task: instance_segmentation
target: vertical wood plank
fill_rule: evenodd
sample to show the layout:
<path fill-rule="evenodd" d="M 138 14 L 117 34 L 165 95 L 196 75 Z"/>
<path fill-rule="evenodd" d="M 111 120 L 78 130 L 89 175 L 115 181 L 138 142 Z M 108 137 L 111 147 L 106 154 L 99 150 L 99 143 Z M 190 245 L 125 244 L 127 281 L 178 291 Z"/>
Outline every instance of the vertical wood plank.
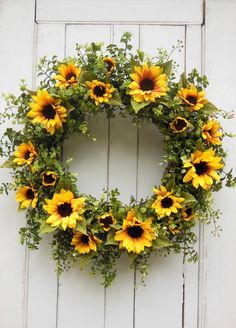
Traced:
<path fill-rule="evenodd" d="M 166 258 L 152 257 L 150 263 L 150 271 L 145 289 L 141 286 L 137 289 L 136 296 L 136 324 L 135 328 L 142 328 L 148 323 L 153 325 L 158 322 L 158 326 L 162 326 L 166 328 L 177 327 L 181 327 L 182 321 L 182 256 L 171 255 Z M 159 186 L 164 168 L 160 167 L 159 163 L 163 155 L 162 143 L 161 136 L 158 130 L 150 124 L 145 123 L 140 130 L 139 159 L 138 186 L 138 193 L 139 197 L 145 197 L 151 194 L 154 184 Z M 155 49 L 162 47 L 170 51 L 172 46 L 178 40 L 185 41 L 185 32 L 184 27 L 148 26 L 141 26 L 140 33 L 140 48 L 151 55 L 156 55 Z M 179 65 L 179 71 L 183 70 L 184 66 L 184 51 L 172 54 Z M 167 315 L 167 308 L 171 310 L 171 315 Z"/>
<path fill-rule="evenodd" d="M 207 251 L 207 256 L 204 264 L 207 275 L 205 282 L 203 295 L 205 298 L 200 301 L 205 303 L 204 312 L 199 319 L 199 328 L 213 327 L 218 328 L 223 327 L 236 327 L 236 321 L 235 303 L 236 285 L 235 281 L 236 271 L 236 252 L 235 235 L 236 223 L 235 219 L 236 207 L 236 190 L 226 187 L 215 195 L 215 207 L 222 211 L 222 215 L 219 223 L 223 230 L 219 238 L 215 238 L 210 232 L 213 227 L 206 228 L 205 241 L 205 248 Z M 235 65 L 236 51 L 236 26 L 235 22 L 236 2 L 231 0 L 221 1 L 207 0 L 206 6 L 205 47 L 205 74 L 209 77 L 210 84 L 207 90 L 208 99 L 224 110 L 235 110 L 235 101 L 236 87 L 235 83 L 236 69 Z M 227 167 L 223 169 L 227 172 L 233 166 L 235 176 L 236 151 L 236 142 L 235 138 L 225 138 L 224 147 L 228 152 Z M 230 131 L 235 133 L 236 119 L 229 120 L 221 120 L 225 131 Z"/>
<path fill-rule="evenodd" d="M 185 262 L 183 265 L 183 273 L 185 288 L 185 299 L 184 328 L 197 328 L 198 306 L 198 274 L 201 264 L 201 259 L 200 257 L 199 263 L 192 264 Z M 201 73 L 201 60 L 202 56 L 201 47 L 202 35 L 201 26 L 186 26 L 186 47 L 185 51 L 186 57 L 186 71 L 187 75 L 194 67 Z M 199 252 L 201 249 L 199 243 L 202 239 L 202 236 L 199 236 L 199 242 L 194 246 Z M 194 228 L 194 232 L 199 235 L 199 224 Z M 202 257 L 200 252 L 199 256 Z"/>
<path fill-rule="evenodd" d="M 69 271 L 63 274 L 61 281 L 59 307 L 59 316 L 58 327 L 63 328 L 68 326 L 75 322 L 73 318 L 81 325 L 90 328 L 94 328 L 94 324 L 98 327 L 102 327 L 104 320 L 104 289 L 100 284 L 100 277 L 95 277 L 88 274 L 88 270 L 81 272 L 78 265 L 77 265 Z M 93 135 L 96 137 L 97 141 L 95 142 L 84 137 L 76 137 L 68 141 L 65 147 L 64 158 L 72 156 L 74 160 L 71 169 L 74 172 L 78 173 L 78 186 L 80 191 L 85 193 L 94 195 L 96 197 L 100 197 L 102 193 L 102 189 L 107 187 L 107 165 L 108 133 L 108 123 L 105 115 L 100 115 L 95 119 L 90 121 L 90 127 Z M 110 41 L 110 25 L 101 26 L 91 25 L 68 25 L 66 33 L 66 55 L 75 55 L 75 43 L 83 44 L 95 41 L 104 41 L 107 45 Z"/>
<path fill-rule="evenodd" d="M 44 235 L 40 245 L 39 250 L 30 253 L 29 287 L 28 312 L 28 326 L 36 328 L 44 327 L 45 328 L 53 327 L 56 325 L 57 317 L 57 279 L 55 269 L 56 269 L 55 264 L 51 258 L 51 247 L 50 243 L 52 238 L 48 235 Z M 42 24 L 38 25 L 37 38 L 37 46 L 35 55 L 37 64 L 39 58 L 45 55 L 49 58 L 55 55 L 63 57 L 64 53 L 65 33 L 65 24 Z"/>
<path fill-rule="evenodd" d="M 17 327 L 25 327 L 27 318 L 28 271 L 28 257 L 24 247 L 20 246 L 18 231 L 20 227 L 25 225 L 25 213 L 21 214 L 17 213 L 17 205 L 15 199 L 15 193 L 11 192 L 8 196 L 1 195 L 0 204 L 1 219 L 0 240 L 0 245 L 1 249 L 0 256 L 1 267 L 0 274 L 0 317 L 1 325 L 6 328 Z M 18 84 L 21 78 L 27 79 L 29 87 L 32 87 L 33 46 L 34 24 L 34 5 L 32 1 L 26 0 L 12 1 L 2 0 L 0 3 L 0 42 L 1 46 L 0 57 L 0 92 L 19 94 Z M 7 169 L 1 169 L 0 182 L 8 182 L 12 179 Z M 0 98 L 0 111 L 3 112 L 4 102 Z M 0 126 L 1 135 L 9 125 Z"/>
<path fill-rule="evenodd" d="M 117 117 L 111 120 L 110 145 L 109 179 L 109 189 L 118 188 L 121 194 L 120 198 L 124 203 L 128 204 L 131 194 L 135 197 L 136 193 L 137 159 L 137 127 L 133 126 L 130 118 L 125 118 Z M 134 275 L 133 270 L 129 270 L 130 263 L 126 253 L 119 261 L 117 268 L 117 277 L 111 287 L 107 288 L 106 293 L 106 315 L 105 328 L 133 327 L 133 315 Z M 139 46 L 139 26 L 119 25 L 115 25 L 113 28 L 113 38 L 112 42 L 119 44 L 120 38 L 125 31 L 129 31 L 133 34 L 132 43 L 136 50 Z M 122 315 L 116 316 L 116 320 L 114 320 L 114 315 L 117 311 L 118 308 Z"/>

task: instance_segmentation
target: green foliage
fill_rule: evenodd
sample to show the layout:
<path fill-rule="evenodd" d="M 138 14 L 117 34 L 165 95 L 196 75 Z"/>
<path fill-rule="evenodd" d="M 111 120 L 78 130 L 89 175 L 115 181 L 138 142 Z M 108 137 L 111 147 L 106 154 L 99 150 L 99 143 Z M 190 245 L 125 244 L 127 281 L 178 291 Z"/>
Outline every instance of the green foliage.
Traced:
<path fill-rule="evenodd" d="M 111 43 L 105 49 L 101 43 L 94 43 L 76 46 L 77 56 L 59 60 L 56 55 L 49 59 L 43 56 L 38 65 L 39 86 L 37 91 L 29 90 L 24 81 L 20 82 L 20 96 L 4 95 L 6 106 L 1 112 L 0 124 L 9 124 L 0 141 L 0 156 L 4 159 L 1 167 L 9 168 L 13 178 L 13 182 L 1 183 L 0 194 L 7 194 L 12 190 L 23 193 L 22 188 L 31 187 L 34 191 L 35 207 L 32 202 L 32 190 L 29 198 L 31 203 L 23 207 L 23 201 L 19 201 L 20 208 L 26 207 L 26 225 L 20 229 L 21 242 L 25 244 L 31 249 L 37 249 L 43 234 L 52 234 L 52 257 L 56 261 L 58 275 L 69 268 L 75 262 L 79 262 L 81 269 L 89 266 L 93 274 L 100 273 L 102 277 L 102 284 L 107 287 L 111 284 L 116 275 L 116 263 L 123 252 L 129 255 L 131 269 L 139 270 L 143 284 L 148 271 L 148 262 L 152 253 L 167 256 L 170 252 L 181 253 L 191 261 L 197 261 L 198 256 L 194 246 L 198 238 L 191 229 L 198 222 L 205 224 L 213 223 L 215 235 L 221 231 L 217 221 L 221 213 L 213 208 L 211 192 L 220 190 L 224 184 L 229 187 L 236 187 L 236 180 L 232 171 L 226 172 L 221 167 L 217 171 L 220 176 L 220 181 L 212 181 L 210 188 L 194 187 L 191 181 L 183 182 L 184 177 L 190 168 L 184 164 L 190 162 L 195 151 L 206 152 L 211 147 L 216 157 L 220 157 L 220 163 L 225 164 L 226 154 L 220 141 L 226 136 L 233 137 L 220 127 L 217 142 L 203 136 L 203 130 L 208 122 L 221 116 L 228 119 L 233 115 L 220 110 L 210 102 L 201 102 L 196 96 L 191 104 L 192 94 L 184 98 L 180 95 L 182 91 L 188 92 L 191 85 L 195 86 L 197 95 L 207 87 L 208 83 L 206 76 L 201 77 L 195 68 L 190 74 L 181 73 L 179 80 L 176 80 L 177 63 L 170 59 L 172 52 L 181 51 L 183 44 L 179 40 L 170 53 L 163 49 L 158 49 L 156 56 L 152 58 L 140 50 L 134 51 L 131 42 L 131 34 L 127 31 L 121 38 L 121 47 Z M 144 121 L 152 122 L 162 133 L 165 154 L 161 161 L 165 168 L 161 183 L 170 197 L 184 198 L 182 204 L 169 214 L 159 215 L 155 203 L 166 196 L 154 194 L 146 199 L 136 200 L 132 195 L 129 204 L 123 204 L 119 199 L 119 191 L 115 189 L 108 192 L 106 189 L 100 199 L 79 192 L 75 175 L 70 170 L 70 159 L 63 162 L 63 153 L 64 141 L 75 135 L 82 135 L 96 140 L 89 128 L 89 120 L 99 113 L 105 113 L 109 119 L 117 115 L 132 118 L 134 124 L 141 126 Z M 60 223 L 52 227 L 47 221 L 50 215 L 45 206 L 57 194 L 63 189 L 72 192 L 74 199 L 85 198 L 85 205 L 76 224 L 68 223 L 64 229 Z M 66 120 L 51 134 L 46 125 L 39 120 L 35 122 L 28 115 L 38 95 L 38 90 L 46 90 L 57 104 L 47 108 L 49 111 L 58 106 L 66 109 Z M 147 95 L 143 100 L 137 99 L 130 93 L 130 84 L 134 81 L 132 73 L 137 74 L 137 66 L 141 72 L 146 62 L 148 67 L 159 66 L 166 79 L 166 92 L 151 99 L 149 95 L 153 90 L 155 82 L 144 76 L 137 91 Z M 152 236 L 150 244 L 138 251 L 123 245 L 117 239 L 118 232 L 123 231 L 127 238 L 133 238 L 131 244 L 137 242 L 138 237 L 133 236 L 128 229 L 134 227 L 144 227 L 150 221 L 150 226 L 146 233 Z M 61 74 L 61 68 L 71 63 L 81 70 L 75 84 L 58 85 L 56 75 Z M 16 150 L 30 142 L 34 145 L 36 154 L 30 163 L 25 161 L 22 165 L 16 162 Z M 103 84 L 97 92 L 114 90 L 106 100 L 103 92 L 103 101 L 96 102 L 93 96 L 95 89 L 90 89 L 88 85 L 97 81 Z M 71 241 L 77 236 L 81 236 L 90 241 L 90 249 L 82 248 L 80 253 Z M 43 178 L 45 171 L 51 171 L 56 177 L 55 183 L 45 184 Z M 187 127 L 182 131 L 176 122 L 179 117 L 187 122 Z M 129 227 L 125 227 L 133 210 L 136 215 Z M 114 69 L 110 69 L 105 60 L 108 56 Z M 29 153 L 25 152 L 23 159 L 28 160 Z M 192 164 L 192 169 L 196 171 L 196 167 Z M 58 213 L 60 205 L 56 204 Z M 201 105 L 196 109 L 196 103 Z"/>

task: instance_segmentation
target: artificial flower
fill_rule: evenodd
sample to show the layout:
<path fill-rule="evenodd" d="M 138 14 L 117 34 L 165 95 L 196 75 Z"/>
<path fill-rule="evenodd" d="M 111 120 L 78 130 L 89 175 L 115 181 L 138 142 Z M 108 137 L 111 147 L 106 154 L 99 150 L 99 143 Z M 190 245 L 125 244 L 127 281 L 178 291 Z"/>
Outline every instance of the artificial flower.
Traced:
<path fill-rule="evenodd" d="M 192 182 L 192 184 L 196 189 L 200 186 L 206 190 L 210 189 L 213 183 L 213 179 L 220 180 L 220 176 L 216 171 L 222 168 L 224 164 L 219 162 L 223 159 L 219 156 L 215 156 L 215 151 L 211 148 L 206 151 L 202 151 L 198 150 L 191 154 L 191 159 L 185 161 L 184 168 L 187 168 L 188 170 L 183 179 L 183 182 Z"/>
<path fill-rule="evenodd" d="M 210 120 L 205 124 L 203 125 L 202 130 L 202 138 L 206 140 L 208 144 L 213 144 L 220 145 L 221 143 L 220 136 L 221 138 L 222 134 L 219 130 L 220 128 L 220 124 L 215 120 Z"/>
<path fill-rule="evenodd" d="M 159 98 L 165 95 L 169 89 L 167 85 L 168 78 L 166 74 L 163 74 L 162 68 L 158 66 L 152 66 L 148 67 L 147 63 L 144 63 L 143 66 L 134 66 L 134 72 L 130 76 L 133 81 L 129 84 L 128 88 L 130 89 L 129 93 L 136 102 L 144 102 L 142 101 L 151 102 L 155 102 L 157 97 Z"/>
<path fill-rule="evenodd" d="M 42 124 L 51 135 L 53 135 L 56 129 L 63 129 L 62 123 L 66 121 L 67 113 L 67 109 L 60 105 L 62 100 L 54 98 L 45 90 L 38 90 L 36 96 L 32 96 L 34 102 L 29 103 L 31 110 L 26 115 L 31 118 L 33 123 L 38 123 Z"/>
<path fill-rule="evenodd" d="M 137 254 L 144 250 L 145 247 L 152 247 L 152 240 L 156 239 L 155 233 L 153 228 L 151 227 L 152 223 L 152 218 L 149 218 L 144 221 L 139 220 L 137 217 L 134 209 L 128 211 L 127 218 L 123 222 L 122 229 L 116 232 L 114 239 L 120 242 L 119 245 L 120 248 L 125 248 L 129 252 L 133 252 Z"/>
<path fill-rule="evenodd" d="M 35 208 L 38 200 L 38 194 L 32 186 L 22 186 L 16 193 L 16 198 L 17 202 L 21 203 L 20 206 L 22 209 L 30 207 Z"/>
<path fill-rule="evenodd" d="M 154 189 L 154 191 L 157 195 L 157 199 L 155 201 L 152 205 L 152 207 L 160 218 L 162 218 L 165 216 L 169 216 L 173 213 L 177 213 L 180 208 L 182 207 L 180 203 L 184 202 L 184 198 L 175 196 L 172 192 L 167 191 L 165 187 L 160 185 L 160 189 Z"/>
<path fill-rule="evenodd" d="M 78 66 L 77 68 L 73 62 L 68 62 L 70 63 L 62 64 L 60 65 L 58 69 L 59 74 L 58 75 L 54 75 L 53 78 L 54 79 L 58 81 L 55 85 L 57 87 L 61 88 L 65 88 L 72 85 L 73 86 L 77 84 L 78 83 L 78 79 L 81 73 L 81 70 Z"/>
<path fill-rule="evenodd" d="M 50 186 L 54 186 L 56 183 L 58 177 L 56 172 L 50 170 L 43 172 L 41 175 L 42 180 L 42 184 L 47 187 Z"/>
<path fill-rule="evenodd" d="M 37 156 L 37 152 L 34 145 L 33 145 L 31 141 L 27 142 L 29 143 L 21 143 L 18 147 L 18 148 L 14 153 L 15 158 L 12 161 L 18 165 L 23 165 L 25 164 L 30 165 L 34 161 Z"/>
<path fill-rule="evenodd" d="M 174 121 L 170 123 L 170 127 L 175 133 L 179 133 L 184 132 L 189 126 L 189 122 L 184 118 L 179 116 L 177 117 L 176 117 Z"/>
<path fill-rule="evenodd" d="M 184 104 L 188 105 L 188 109 L 191 111 L 196 111 L 201 109 L 208 101 L 209 100 L 205 99 L 205 92 L 203 91 L 198 91 L 196 87 L 192 84 L 188 87 L 190 88 L 182 88 L 179 90 L 178 95 L 181 99 Z"/>
<path fill-rule="evenodd" d="M 101 244 L 101 240 L 91 234 L 84 234 L 80 232 L 76 232 L 73 236 L 71 243 L 71 245 L 75 246 L 75 250 L 79 252 L 77 253 L 83 254 L 88 253 L 91 251 L 97 251 L 97 246 L 100 242 Z"/>
<path fill-rule="evenodd" d="M 182 214 L 181 212 L 183 220 L 188 221 L 189 221 L 193 220 L 196 216 L 196 214 L 191 207 L 187 208 L 182 209 Z"/>
<path fill-rule="evenodd" d="M 116 64 L 114 59 L 109 57 L 104 57 L 103 60 L 106 66 L 108 74 L 109 75 L 114 71 L 115 67 Z"/>
<path fill-rule="evenodd" d="M 85 211 L 85 198 L 81 197 L 82 198 L 75 198 L 74 194 L 70 190 L 66 190 L 62 189 L 59 193 L 54 193 L 54 194 L 52 199 L 46 199 L 46 204 L 43 205 L 44 210 L 50 215 L 46 221 L 47 224 L 51 224 L 52 227 L 59 227 L 61 226 L 64 231 L 67 227 L 72 228 L 76 228 L 76 222 L 83 220 L 83 214 Z"/>
<path fill-rule="evenodd" d="M 113 215 L 112 210 L 109 210 L 109 213 L 105 213 L 98 218 L 99 222 L 101 226 L 104 230 L 105 231 L 109 231 L 111 227 L 111 225 L 116 223 L 116 221 Z"/>
<path fill-rule="evenodd" d="M 115 90 L 113 86 L 109 83 L 105 83 L 97 80 L 93 80 L 92 82 L 88 81 L 86 82 L 87 88 L 88 86 L 90 98 L 94 100 L 97 106 L 102 103 L 107 103 L 112 96 L 112 94 Z"/>

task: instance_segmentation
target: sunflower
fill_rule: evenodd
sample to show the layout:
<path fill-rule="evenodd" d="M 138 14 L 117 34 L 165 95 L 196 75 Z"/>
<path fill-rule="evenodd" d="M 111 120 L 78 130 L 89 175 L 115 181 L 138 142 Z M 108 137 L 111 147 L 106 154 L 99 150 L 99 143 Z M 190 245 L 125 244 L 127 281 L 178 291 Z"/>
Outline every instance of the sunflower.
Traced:
<path fill-rule="evenodd" d="M 157 199 L 156 200 L 152 205 L 152 207 L 160 218 L 162 218 L 165 216 L 169 216 L 173 213 L 177 213 L 180 208 L 182 207 L 181 204 L 184 200 L 184 198 L 178 197 L 177 197 L 171 192 L 167 191 L 165 187 L 160 185 L 160 189 L 154 189 L 154 191 L 157 195 Z"/>
<path fill-rule="evenodd" d="M 30 207 L 35 208 L 38 200 L 38 194 L 32 186 L 22 186 L 16 193 L 16 201 L 20 203 L 21 203 L 20 208 L 22 208 L 22 209 Z"/>
<path fill-rule="evenodd" d="M 152 245 L 152 240 L 157 239 L 154 233 L 154 229 L 151 226 L 152 222 L 152 218 L 149 218 L 144 221 L 140 221 L 136 216 L 135 210 L 133 209 L 128 211 L 127 218 L 123 221 L 122 230 L 117 231 L 114 238 L 115 240 L 120 242 L 119 247 L 122 248 L 126 248 L 128 252 L 133 252 L 138 254 L 143 251 L 145 246 L 150 248 Z"/>
<path fill-rule="evenodd" d="M 104 230 L 105 231 L 109 231 L 111 227 L 112 224 L 116 224 L 116 221 L 113 215 L 112 210 L 109 210 L 109 213 L 105 213 L 98 218 L 100 224 Z"/>
<path fill-rule="evenodd" d="M 181 212 L 183 220 L 187 221 L 191 221 L 192 220 L 196 217 L 196 213 L 192 211 L 194 210 L 193 209 L 189 207 L 190 208 L 186 208 L 182 209 L 182 214 Z"/>
<path fill-rule="evenodd" d="M 106 66 L 107 72 L 108 76 L 109 75 L 114 71 L 115 67 L 116 64 L 114 59 L 109 57 L 104 57 L 103 60 Z"/>
<path fill-rule="evenodd" d="M 29 103 L 31 110 L 26 115 L 31 118 L 33 123 L 39 123 L 45 126 L 46 130 L 52 135 L 54 134 L 56 129 L 62 128 L 62 123 L 66 121 L 67 111 L 64 107 L 60 105 L 61 101 L 60 99 L 56 99 L 51 96 L 46 90 L 38 90 L 36 96 L 32 96 L 34 102 Z"/>
<path fill-rule="evenodd" d="M 179 133 L 183 132 L 189 127 L 189 123 L 185 118 L 181 117 L 177 116 L 179 117 L 176 117 L 174 121 L 170 123 L 170 127 L 175 133 Z"/>
<path fill-rule="evenodd" d="M 91 98 L 92 99 L 96 102 L 95 103 L 97 106 L 102 103 L 107 103 L 112 96 L 112 94 L 115 90 L 113 86 L 109 83 L 106 83 L 96 80 L 91 81 L 93 82 L 87 81 L 86 84 L 89 90 L 89 94 Z"/>
<path fill-rule="evenodd" d="M 188 105 L 188 109 L 191 111 L 196 111 L 201 109 L 208 101 L 209 100 L 205 99 L 205 95 L 204 91 L 200 91 L 198 92 L 197 88 L 192 84 L 188 87 L 190 88 L 182 88 L 180 89 L 182 90 L 178 91 L 178 95 L 182 100 L 183 103 L 187 105 Z"/>
<path fill-rule="evenodd" d="M 73 62 L 68 62 L 70 63 L 60 65 L 58 69 L 59 74 L 52 77 L 54 79 L 59 81 L 55 84 L 56 87 L 65 88 L 72 85 L 73 86 L 77 84 L 77 81 L 81 73 L 81 70 L 78 66 L 77 68 Z"/>
<path fill-rule="evenodd" d="M 42 182 L 43 185 L 47 187 L 50 186 L 54 186 L 56 183 L 58 177 L 56 172 L 52 171 L 48 170 L 50 171 L 46 171 L 41 174 Z"/>
<path fill-rule="evenodd" d="M 185 168 L 189 168 L 188 172 L 184 175 L 183 182 L 192 182 L 192 184 L 196 189 L 200 186 L 206 190 L 210 189 L 210 188 L 213 183 L 213 179 L 218 180 L 220 179 L 220 177 L 216 170 L 220 169 L 225 165 L 222 163 L 220 163 L 221 157 L 215 155 L 215 151 L 211 148 L 206 151 L 200 151 L 198 150 L 191 154 L 191 159 L 185 161 L 184 166 Z"/>
<path fill-rule="evenodd" d="M 71 191 L 62 189 L 59 193 L 54 193 L 53 198 L 51 199 L 46 199 L 47 204 L 43 205 L 44 210 L 49 214 L 51 214 L 46 221 L 46 223 L 51 224 L 52 227 L 57 227 L 61 226 L 64 231 L 67 227 L 72 228 L 76 228 L 76 222 L 83 220 L 83 214 L 85 211 L 84 206 L 85 198 L 75 198 L 73 193 Z"/>
<path fill-rule="evenodd" d="M 148 67 L 147 63 L 144 63 L 143 66 L 134 66 L 134 72 L 130 76 L 133 81 L 129 84 L 128 88 L 130 89 L 129 94 L 133 97 L 134 101 L 139 102 L 144 102 L 142 101 L 151 102 L 155 102 L 156 98 L 160 98 L 160 97 L 165 95 L 169 89 L 167 85 L 167 81 L 168 79 L 166 74 L 163 74 L 163 69 L 158 66 L 152 66 Z"/>
<path fill-rule="evenodd" d="M 177 221 L 174 217 L 173 219 L 169 220 L 168 224 L 168 228 L 173 235 L 175 235 L 179 233 L 181 229 L 181 224 L 178 220 L 177 218 Z"/>
<path fill-rule="evenodd" d="M 206 124 L 203 125 L 202 130 L 202 138 L 206 140 L 208 144 L 213 144 L 220 145 L 221 143 L 220 136 L 221 138 L 222 134 L 219 130 L 220 129 L 220 125 L 217 121 L 213 120 L 209 120 Z"/>
<path fill-rule="evenodd" d="M 75 246 L 75 250 L 79 252 L 77 253 L 83 254 L 88 253 L 91 251 L 97 251 L 97 246 L 100 242 L 101 244 L 101 240 L 91 234 L 87 234 L 87 235 L 80 232 L 76 232 L 73 236 L 71 243 L 71 245 Z"/>
<path fill-rule="evenodd" d="M 30 165 L 34 160 L 36 158 L 37 154 L 36 150 L 33 144 L 32 144 L 30 140 L 28 143 L 24 143 L 20 144 L 18 148 L 14 153 L 14 156 L 17 157 L 13 159 L 13 162 L 17 164 L 18 165 L 22 165 L 26 164 Z"/>

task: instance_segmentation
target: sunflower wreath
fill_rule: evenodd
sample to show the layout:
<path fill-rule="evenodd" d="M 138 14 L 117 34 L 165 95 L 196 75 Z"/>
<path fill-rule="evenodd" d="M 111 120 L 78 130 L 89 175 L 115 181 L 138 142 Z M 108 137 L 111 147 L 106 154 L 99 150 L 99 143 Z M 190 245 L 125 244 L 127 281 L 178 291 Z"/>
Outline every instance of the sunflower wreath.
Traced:
<path fill-rule="evenodd" d="M 141 51 L 132 52 L 131 34 L 127 32 L 121 38 L 122 48 L 110 43 L 104 50 L 101 44 L 77 45 L 77 57 L 66 57 L 60 62 L 55 55 L 52 59 L 42 58 L 38 66 L 38 74 L 40 81 L 37 91 L 30 91 L 22 80 L 20 96 L 5 95 L 6 109 L 1 115 L 1 123 L 8 121 L 22 125 L 22 129 L 7 128 L 1 140 L 1 155 L 8 158 L 2 166 L 10 168 L 14 182 L 2 183 L 0 191 L 7 193 L 11 190 L 15 190 L 19 209 L 26 209 L 26 226 L 20 229 L 21 242 L 26 244 L 30 249 L 37 249 L 43 234 L 52 234 L 52 256 L 57 264 L 59 274 L 78 260 L 82 269 L 90 263 L 92 273 L 100 272 L 105 286 L 110 285 L 116 275 L 115 264 L 122 253 L 127 253 L 131 262 L 131 267 L 140 271 L 142 280 L 148 272 L 148 260 L 152 253 L 165 254 L 182 252 L 192 261 L 197 261 L 197 254 L 194 248 L 197 236 L 191 229 L 198 222 L 208 223 L 213 222 L 216 230 L 220 230 L 217 221 L 220 213 L 212 208 L 212 192 L 221 190 L 223 181 L 228 187 L 236 184 L 231 172 L 224 172 L 226 153 L 222 146 L 222 138 L 226 135 L 217 119 L 219 115 L 230 119 L 230 115 L 218 109 L 206 99 L 204 89 L 208 84 L 206 76 L 201 77 L 195 69 L 187 76 L 183 73 L 177 82 L 175 75 L 177 64 L 170 59 L 166 50 L 158 49 L 156 57 L 150 58 Z M 134 124 L 141 126 L 143 121 L 151 122 L 163 133 L 163 146 L 166 153 L 163 160 L 166 166 L 160 186 L 155 186 L 151 197 L 137 201 L 132 196 L 129 205 L 121 204 L 118 189 L 108 192 L 106 189 L 100 199 L 78 192 L 75 175 L 69 171 L 68 161 L 63 161 L 63 142 L 71 136 L 81 134 L 92 138 L 88 125 L 89 120 L 99 113 L 106 113 L 110 120 L 117 114 L 126 117 L 132 117 Z M 173 49 L 179 49 L 183 46 L 179 42 Z"/>

